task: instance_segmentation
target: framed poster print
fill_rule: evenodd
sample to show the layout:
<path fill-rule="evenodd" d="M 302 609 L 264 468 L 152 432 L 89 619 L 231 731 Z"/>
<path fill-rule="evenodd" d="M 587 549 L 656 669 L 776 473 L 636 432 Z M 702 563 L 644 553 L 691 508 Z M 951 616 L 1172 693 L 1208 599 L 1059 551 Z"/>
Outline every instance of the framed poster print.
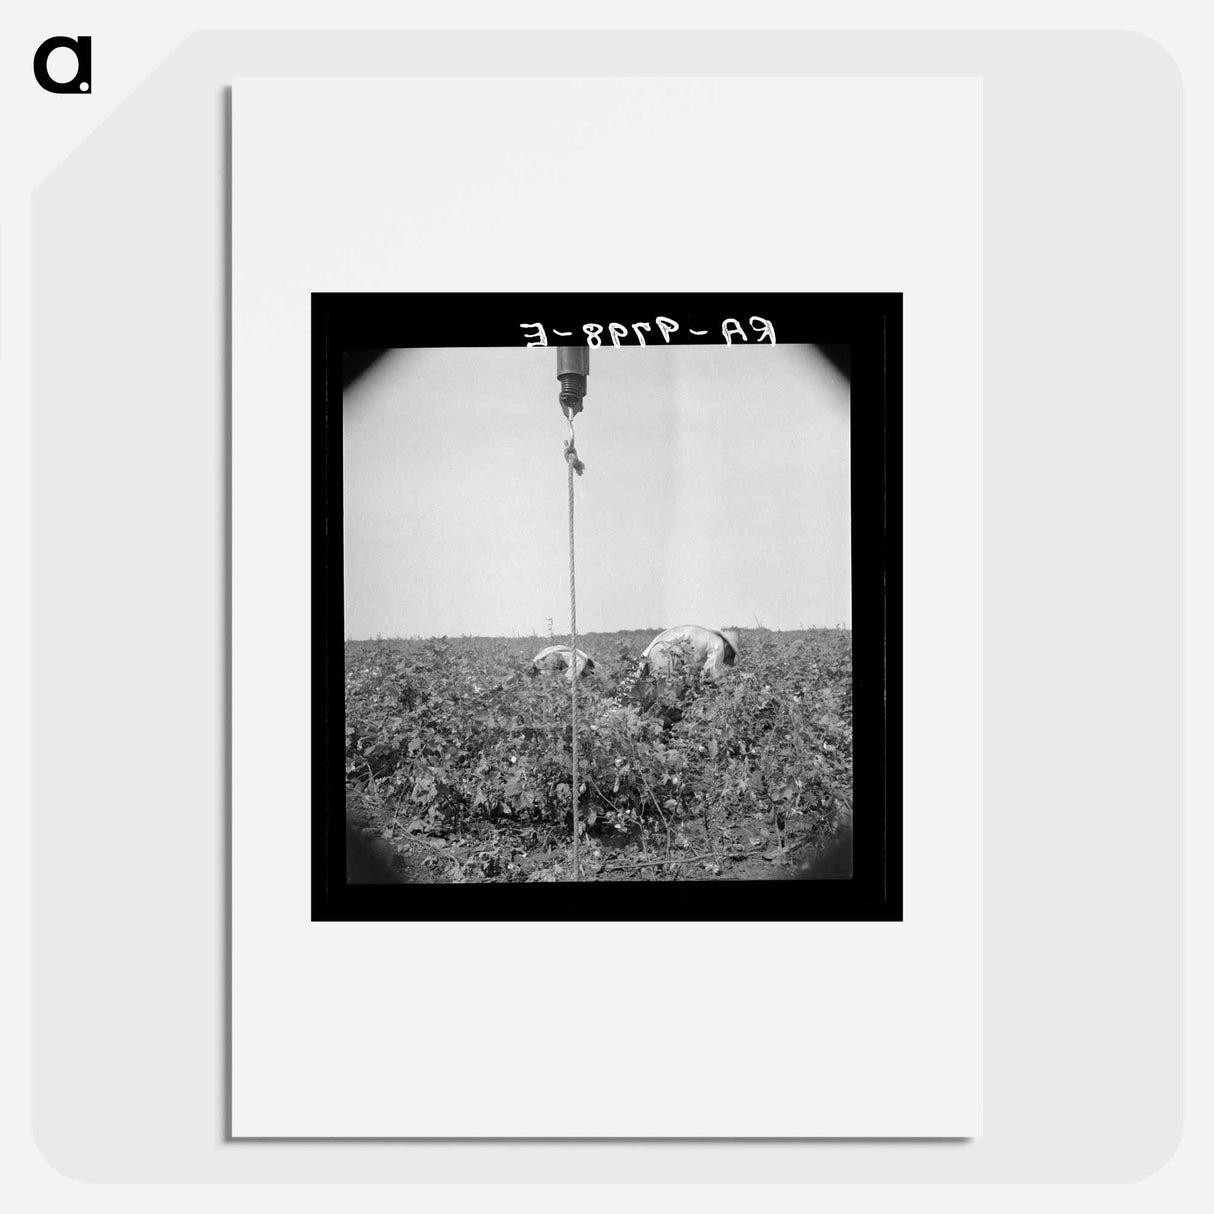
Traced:
<path fill-rule="evenodd" d="M 233 92 L 233 586 L 232 1133 L 238 1137 L 605 1137 L 971 1135 L 981 1130 L 980 583 L 981 89 L 975 80 L 555 78 L 236 81 Z M 528 1058 L 585 1057 L 596 1078 L 564 1099 L 484 1081 L 486 1033 Z M 832 1047 L 774 1066 L 704 1064 L 774 1014 Z M 611 1062 L 608 1039 L 676 1033 L 659 1086 Z M 557 379 L 572 349 L 589 358 L 583 385 Z M 371 1019 L 414 1046 L 399 1053 L 366 1028 Z"/>

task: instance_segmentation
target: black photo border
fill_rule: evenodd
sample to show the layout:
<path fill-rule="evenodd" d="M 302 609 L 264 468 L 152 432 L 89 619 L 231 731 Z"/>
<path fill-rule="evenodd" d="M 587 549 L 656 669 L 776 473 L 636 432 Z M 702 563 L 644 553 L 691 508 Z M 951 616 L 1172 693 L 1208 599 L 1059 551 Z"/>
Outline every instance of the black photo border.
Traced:
<path fill-rule="evenodd" d="M 513 294 L 317 293 L 312 294 L 312 536 L 311 623 L 312 921 L 900 921 L 902 917 L 902 297 L 900 293 L 736 293 Z M 853 654 L 853 766 L 854 876 L 849 880 L 696 881 L 349 885 L 346 881 L 344 702 L 345 672 L 342 497 L 343 351 L 359 349 L 528 345 L 538 320 L 553 344 L 583 344 L 582 323 L 608 324 L 650 321 L 649 344 L 663 343 L 653 319 L 659 315 L 679 322 L 669 344 L 721 344 L 724 318 L 735 318 L 751 342 L 757 338 L 750 317 L 770 320 L 779 343 L 850 347 Z M 550 394 L 537 396 L 537 408 L 557 409 L 554 353 Z M 574 332 L 575 338 L 552 338 L 552 328 Z"/>

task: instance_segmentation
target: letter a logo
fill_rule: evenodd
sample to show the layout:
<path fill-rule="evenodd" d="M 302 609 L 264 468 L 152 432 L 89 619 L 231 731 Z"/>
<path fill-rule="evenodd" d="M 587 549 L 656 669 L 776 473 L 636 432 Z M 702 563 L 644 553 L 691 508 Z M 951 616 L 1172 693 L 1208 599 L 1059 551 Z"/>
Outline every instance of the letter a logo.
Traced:
<path fill-rule="evenodd" d="M 63 36 L 48 38 L 35 51 L 33 62 L 34 76 L 40 86 L 48 92 L 64 94 L 72 93 L 79 94 L 91 92 L 91 36 L 80 36 L 75 39 Z M 72 51 L 76 59 L 77 71 L 70 81 L 60 82 L 52 78 L 46 68 L 51 52 L 62 48 Z"/>

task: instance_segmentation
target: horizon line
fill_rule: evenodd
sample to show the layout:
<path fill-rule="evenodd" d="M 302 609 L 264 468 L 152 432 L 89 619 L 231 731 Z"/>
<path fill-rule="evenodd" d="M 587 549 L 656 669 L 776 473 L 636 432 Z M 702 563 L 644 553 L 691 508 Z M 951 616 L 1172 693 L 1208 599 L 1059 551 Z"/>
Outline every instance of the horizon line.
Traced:
<path fill-rule="evenodd" d="M 357 637 L 348 635 L 343 639 L 348 643 L 381 640 L 481 639 L 500 640 L 524 639 L 535 640 L 549 640 L 553 643 L 567 642 L 570 633 L 525 632 L 514 631 L 508 634 L 467 632 L 451 633 L 396 633 Z M 740 632 L 774 632 L 852 631 L 851 623 L 828 625 L 811 624 L 788 628 L 775 628 L 764 625 L 752 626 L 723 625 L 727 628 L 735 628 Z M 659 634 L 664 628 L 636 627 L 635 628 L 593 629 L 578 632 L 579 639 L 589 636 L 634 632 Z"/>

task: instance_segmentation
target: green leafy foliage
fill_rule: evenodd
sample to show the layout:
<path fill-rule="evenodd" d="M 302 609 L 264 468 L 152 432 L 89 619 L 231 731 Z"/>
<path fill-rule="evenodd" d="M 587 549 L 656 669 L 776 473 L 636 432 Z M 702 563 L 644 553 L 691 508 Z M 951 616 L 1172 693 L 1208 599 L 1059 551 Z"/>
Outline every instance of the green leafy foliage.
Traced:
<path fill-rule="evenodd" d="M 780 876 L 793 850 L 828 837 L 851 813 L 852 739 L 851 633 L 742 631 L 740 660 L 718 684 L 702 681 L 694 670 L 668 680 L 637 679 L 637 657 L 656 630 L 579 637 L 579 645 L 596 657 L 596 672 L 578 683 L 578 802 L 585 838 L 583 877 L 630 880 Z M 346 649 L 346 744 L 347 810 L 377 822 L 383 835 L 412 857 L 421 880 L 557 880 L 569 872 L 572 807 L 570 688 L 566 677 L 532 674 L 530 659 L 543 642 L 539 639 L 444 638 L 419 641 L 350 642 Z"/>

